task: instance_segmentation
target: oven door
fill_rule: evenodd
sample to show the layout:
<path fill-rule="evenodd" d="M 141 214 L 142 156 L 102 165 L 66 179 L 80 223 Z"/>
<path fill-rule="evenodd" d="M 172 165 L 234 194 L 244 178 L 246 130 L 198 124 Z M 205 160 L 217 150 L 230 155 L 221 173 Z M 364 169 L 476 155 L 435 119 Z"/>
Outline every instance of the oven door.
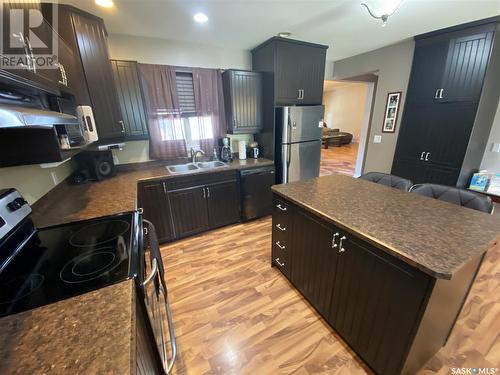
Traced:
<path fill-rule="evenodd" d="M 140 256 L 144 258 L 141 260 L 142 268 L 140 285 L 143 291 L 144 301 L 160 357 L 166 374 L 170 374 L 176 358 L 177 351 L 171 312 L 168 300 L 168 292 L 164 276 L 164 270 L 155 229 L 152 223 L 143 219 L 144 227 L 144 251 Z"/>

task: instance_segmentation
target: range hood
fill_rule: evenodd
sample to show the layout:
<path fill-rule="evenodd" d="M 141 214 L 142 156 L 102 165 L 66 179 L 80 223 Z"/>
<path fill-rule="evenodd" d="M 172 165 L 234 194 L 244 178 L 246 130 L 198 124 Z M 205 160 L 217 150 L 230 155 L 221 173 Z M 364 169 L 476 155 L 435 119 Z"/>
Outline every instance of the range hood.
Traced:
<path fill-rule="evenodd" d="M 0 105 L 0 128 L 21 127 L 29 126 L 30 127 L 52 127 L 56 125 L 80 125 L 77 117 L 59 112 L 35 108 L 10 105 Z"/>

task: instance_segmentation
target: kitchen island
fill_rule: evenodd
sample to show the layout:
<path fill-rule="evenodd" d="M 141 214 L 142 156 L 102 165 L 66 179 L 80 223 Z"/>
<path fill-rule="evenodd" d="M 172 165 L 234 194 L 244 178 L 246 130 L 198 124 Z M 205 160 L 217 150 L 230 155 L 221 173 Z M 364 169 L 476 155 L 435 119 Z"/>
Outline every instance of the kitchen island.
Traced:
<path fill-rule="evenodd" d="M 342 175 L 334 175 L 274 187 L 272 261 L 346 342 L 377 374 L 415 374 L 446 342 L 487 250 L 498 245 L 500 223 L 497 218 L 480 212 Z"/>

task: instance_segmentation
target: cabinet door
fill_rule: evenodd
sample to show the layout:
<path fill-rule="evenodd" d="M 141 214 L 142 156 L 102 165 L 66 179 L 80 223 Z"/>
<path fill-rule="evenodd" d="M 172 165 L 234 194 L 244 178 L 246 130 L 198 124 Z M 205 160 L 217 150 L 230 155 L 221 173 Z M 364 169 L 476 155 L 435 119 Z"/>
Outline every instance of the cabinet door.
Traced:
<path fill-rule="evenodd" d="M 239 187 L 237 181 L 234 180 L 226 182 L 214 184 L 206 186 L 206 193 L 208 204 L 208 208 L 209 224 L 210 228 L 214 228 L 229 224 L 238 222 L 240 217 L 240 196 Z"/>
<path fill-rule="evenodd" d="M 394 159 L 391 174 L 411 180 L 415 184 L 429 182 L 426 180 L 427 176 L 427 166 L 425 162 L 421 161 L 410 160 L 402 159 Z"/>
<path fill-rule="evenodd" d="M 480 96 L 492 45 L 494 32 L 494 26 L 490 24 L 454 33 L 453 35 L 458 34 L 449 41 L 449 46 L 445 69 L 442 79 L 442 83 L 441 87 L 443 91 L 440 96 L 439 101 L 449 102 L 462 101 L 478 101 Z"/>
<path fill-rule="evenodd" d="M 331 293 L 329 293 L 332 289 L 337 267 L 337 251 L 334 247 L 333 237 L 337 230 L 330 225 L 316 219 L 301 211 L 297 211 L 294 217 L 291 257 L 291 281 L 323 316 L 327 315 L 330 305 Z M 338 240 L 338 234 L 335 239 Z"/>
<path fill-rule="evenodd" d="M 230 96 L 228 112 L 229 130 L 232 134 L 244 134 L 259 133 L 263 126 L 262 111 L 262 76 L 260 73 L 241 71 L 229 71 L 229 84 Z"/>
<path fill-rule="evenodd" d="M 170 205 L 175 238 L 183 237 L 194 234 L 207 230 L 209 227 L 206 192 L 204 187 L 194 187 L 167 192 Z"/>
<path fill-rule="evenodd" d="M 415 103 L 423 104 L 435 102 L 437 90 L 442 87 L 442 78 L 447 56 L 448 46 L 448 40 L 438 39 L 438 40 L 429 38 L 417 41 L 414 54 L 412 68 L 406 101 L 406 106 Z"/>
<path fill-rule="evenodd" d="M 400 372 L 408 347 L 413 336 L 413 330 L 418 319 L 421 307 L 424 301 L 429 283 L 428 277 L 421 272 L 385 254 L 353 236 L 346 233 L 338 259 L 329 314 L 327 319 L 335 329 L 378 374 L 396 374 Z"/>
<path fill-rule="evenodd" d="M 302 82 L 300 78 L 302 71 L 302 66 L 297 63 L 302 61 L 301 56 L 303 47 L 302 45 L 286 42 L 276 42 L 275 75 L 275 102 L 279 105 L 291 105 L 300 103 L 299 96 L 299 89 Z"/>
<path fill-rule="evenodd" d="M 301 66 L 302 66 L 300 78 L 299 88 L 303 90 L 303 97 L 300 101 L 301 104 L 314 105 L 321 105 L 322 103 L 325 69 L 326 49 L 314 47 L 304 47 L 301 57 Z"/>
<path fill-rule="evenodd" d="M 144 214 L 143 213 L 144 218 L 150 221 L 154 224 L 157 233 L 158 239 L 161 242 L 169 241 L 173 239 L 172 225 L 171 221 L 169 204 L 164 183 L 160 181 L 161 182 L 145 182 L 139 184 L 138 193 L 138 206 L 143 208 Z"/>
<path fill-rule="evenodd" d="M 116 85 L 121 114 L 125 128 L 126 139 L 147 139 L 148 135 L 146 117 L 144 106 L 142 89 L 141 88 L 137 67 L 137 63 L 133 61 L 111 60 L 111 64 Z"/>
<path fill-rule="evenodd" d="M 99 136 L 99 140 L 114 139 L 123 139 L 124 133 L 124 127 L 121 118 L 119 106 L 108 53 L 105 28 L 101 21 L 96 19 L 73 13 L 72 19 L 80 55 L 90 96 L 93 111 Z"/>

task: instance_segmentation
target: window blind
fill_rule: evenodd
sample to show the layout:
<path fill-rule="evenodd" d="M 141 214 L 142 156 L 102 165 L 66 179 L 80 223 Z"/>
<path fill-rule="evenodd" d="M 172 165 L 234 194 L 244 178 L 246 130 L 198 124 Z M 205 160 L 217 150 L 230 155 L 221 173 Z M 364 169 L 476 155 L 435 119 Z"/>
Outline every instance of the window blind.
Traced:
<path fill-rule="evenodd" d="M 194 94 L 193 78 L 192 73 L 186 72 L 176 72 L 176 84 L 179 103 L 181 114 L 191 114 L 196 112 L 196 108 Z"/>

